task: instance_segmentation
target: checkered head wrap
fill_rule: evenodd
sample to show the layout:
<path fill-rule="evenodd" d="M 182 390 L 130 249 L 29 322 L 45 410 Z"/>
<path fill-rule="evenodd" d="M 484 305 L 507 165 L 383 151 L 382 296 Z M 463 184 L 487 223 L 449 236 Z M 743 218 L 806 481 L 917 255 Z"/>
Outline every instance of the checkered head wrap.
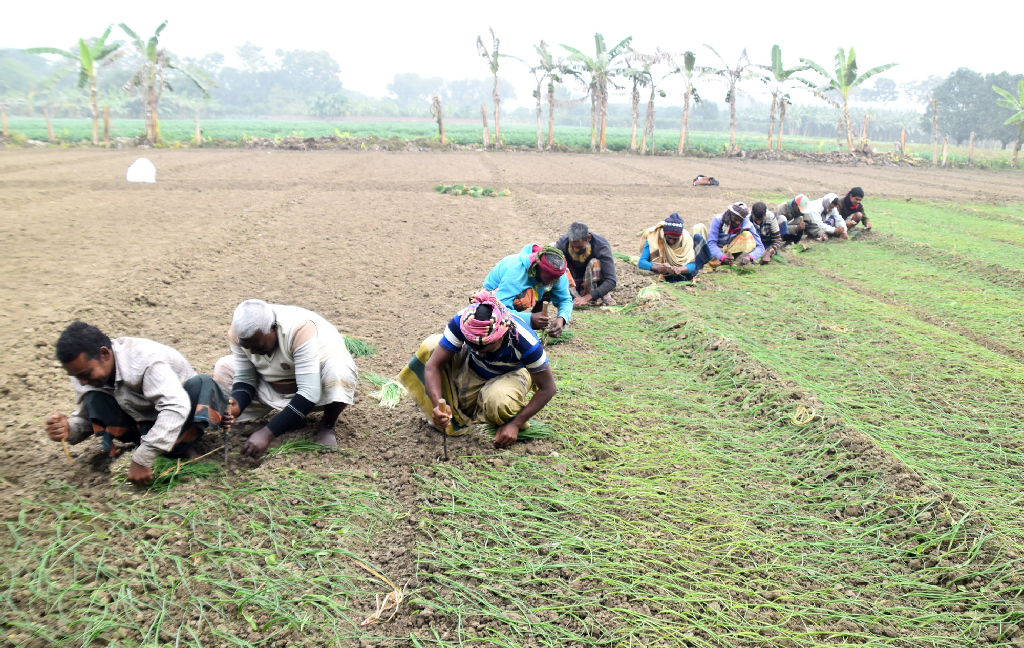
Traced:
<path fill-rule="evenodd" d="M 473 296 L 471 303 L 459 313 L 460 329 L 467 341 L 474 346 L 484 346 L 502 338 L 510 329 L 514 329 L 514 321 L 507 309 L 497 298 L 495 294 L 489 291 L 483 290 Z M 491 307 L 491 315 L 489 319 L 483 320 L 476 319 L 476 313 L 481 304 Z"/>

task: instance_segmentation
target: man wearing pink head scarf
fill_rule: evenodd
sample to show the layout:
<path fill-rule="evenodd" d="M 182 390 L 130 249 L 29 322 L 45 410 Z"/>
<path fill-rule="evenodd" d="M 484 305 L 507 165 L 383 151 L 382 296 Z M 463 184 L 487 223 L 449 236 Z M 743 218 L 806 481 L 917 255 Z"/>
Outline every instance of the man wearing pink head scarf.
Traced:
<path fill-rule="evenodd" d="M 546 405 L 556 392 L 556 385 L 543 347 L 533 331 L 517 317 L 491 292 L 484 290 L 473 297 L 473 302 L 450 320 L 443 334 L 429 336 L 399 375 L 399 380 L 410 393 L 435 427 L 449 435 L 465 434 L 471 424 L 487 422 L 499 427 L 493 443 L 498 447 L 507 447 L 517 440 L 519 430 L 528 427 L 530 419 Z M 535 387 L 536 393 L 528 397 Z"/>

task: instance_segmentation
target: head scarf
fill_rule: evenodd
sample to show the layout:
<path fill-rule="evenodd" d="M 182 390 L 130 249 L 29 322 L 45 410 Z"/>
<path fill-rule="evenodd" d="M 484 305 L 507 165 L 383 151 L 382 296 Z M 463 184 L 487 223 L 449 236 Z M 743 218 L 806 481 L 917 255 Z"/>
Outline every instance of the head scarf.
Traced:
<path fill-rule="evenodd" d="M 684 231 L 684 220 L 676 213 L 672 213 L 664 222 L 663 227 L 664 234 L 681 235 Z"/>
<path fill-rule="evenodd" d="M 855 197 L 864 198 L 864 190 L 860 187 L 855 187 L 850 190 L 848 196 Z"/>
<path fill-rule="evenodd" d="M 750 216 L 750 209 L 742 202 L 735 202 L 726 211 L 726 213 L 739 218 L 742 220 Z"/>
<path fill-rule="evenodd" d="M 495 294 L 489 291 L 483 290 L 473 296 L 471 303 L 459 313 L 460 330 L 470 344 L 477 346 L 484 346 L 502 338 L 511 328 L 514 332 L 514 322 L 506 307 L 497 298 Z M 486 305 L 491 307 L 492 311 L 491 317 L 486 320 L 478 320 L 475 315 L 479 305 Z"/>
<path fill-rule="evenodd" d="M 798 194 L 792 202 L 799 215 L 807 215 L 809 212 L 809 199 L 803 194 Z"/>
<path fill-rule="evenodd" d="M 550 245 L 542 247 L 540 245 L 534 244 L 532 252 L 529 257 L 530 264 L 527 270 L 527 275 L 532 278 L 539 279 L 539 272 L 542 268 L 546 274 L 557 277 L 561 277 L 566 271 L 566 266 L 564 256 L 560 249 Z M 547 256 L 554 256 L 561 261 L 561 268 L 556 267 L 548 261 Z"/>
<path fill-rule="evenodd" d="M 828 193 L 821 199 L 821 203 L 823 211 L 823 213 L 828 213 L 832 208 L 834 202 L 838 201 L 838 196 L 834 193 Z"/>

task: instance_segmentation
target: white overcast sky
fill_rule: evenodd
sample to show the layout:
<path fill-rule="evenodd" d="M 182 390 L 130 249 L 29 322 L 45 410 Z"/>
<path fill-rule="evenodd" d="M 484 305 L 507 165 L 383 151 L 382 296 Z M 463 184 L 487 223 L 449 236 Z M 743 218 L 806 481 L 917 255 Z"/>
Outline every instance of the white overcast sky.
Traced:
<path fill-rule="evenodd" d="M 160 42 L 178 55 L 197 56 L 218 50 L 230 58 L 236 46 L 248 40 L 262 47 L 271 60 L 275 48 L 327 50 L 340 65 L 343 86 L 373 96 L 386 96 L 386 85 L 397 71 L 453 79 L 490 75 L 474 46 L 478 34 L 489 44 L 488 26 L 501 38 L 501 51 L 533 61 L 533 45 L 544 39 L 557 53 L 562 42 L 592 54 L 594 32 L 602 33 L 610 45 L 631 34 L 636 50 L 650 53 L 657 47 L 674 52 L 693 50 L 702 65 L 716 62 L 702 44 L 711 44 L 732 64 L 745 46 L 754 62 L 768 63 L 772 44 L 780 44 L 786 68 L 798 64 L 802 55 L 830 69 L 837 46 L 856 47 L 861 71 L 889 61 L 900 65 L 885 74 L 901 82 L 968 67 L 981 72 L 1024 72 L 1019 46 L 1019 22 L 1005 2 L 976 0 L 967 12 L 963 6 L 868 0 L 858 2 L 762 1 L 734 0 L 730 2 L 576 2 L 520 0 L 514 2 L 424 1 L 257 2 L 248 3 L 184 0 L 167 3 L 116 0 L 94 3 L 62 1 L 37 3 L 9 1 L 0 10 L 0 47 L 67 46 L 80 37 L 98 36 L 109 23 L 124 22 L 146 38 L 164 18 L 170 21 Z M 520 104 L 530 103 L 531 76 L 521 63 L 505 60 L 500 75 L 515 83 Z M 703 96 L 721 101 L 722 92 L 708 88 Z M 971 16 L 984 16 L 985 25 Z"/>

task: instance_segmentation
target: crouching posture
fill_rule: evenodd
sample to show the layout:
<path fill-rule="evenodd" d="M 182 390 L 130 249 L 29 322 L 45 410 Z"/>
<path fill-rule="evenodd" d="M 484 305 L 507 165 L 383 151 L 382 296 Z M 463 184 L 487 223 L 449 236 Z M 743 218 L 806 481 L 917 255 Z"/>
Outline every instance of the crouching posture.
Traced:
<path fill-rule="evenodd" d="M 713 266 L 720 264 L 736 264 L 742 266 L 759 260 L 764 252 L 764 246 L 760 237 L 759 228 L 750 221 L 750 210 L 743 202 L 735 202 L 723 213 L 713 217 L 709 229 L 700 224 L 694 226 L 694 234 L 700 233 L 707 238 L 709 251 L 712 259 L 709 263 Z"/>
<path fill-rule="evenodd" d="M 573 303 L 566 274 L 567 265 L 563 253 L 556 247 L 527 244 L 519 254 L 510 255 L 500 260 L 485 278 L 483 284 L 484 290 L 494 292 L 496 296 L 508 309 L 529 314 L 525 315 L 534 330 L 543 330 L 555 337 L 559 337 L 572 316 Z M 552 301 L 558 310 L 558 316 L 551 322 L 544 307 L 544 301 Z"/>
<path fill-rule="evenodd" d="M 432 335 L 424 341 L 406 367 L 399 373 L 399 380 L 408 390 L 435 427 L 449 435 L 460 435 L 473 423 L 490 422 L 499 428 L 493 442 L 498 447 L 507 447 L 517 440 L 519 430 L 528 427 L 530 418 L 539 412 L 555 394 L 556 386 L 545 352 L 534 332 L 507 309 L 492 293 L 482 291 L 473 297 L 472 303 L 453 317 L 442 335 Z M 537 393 L 528 398 L 534 388 Z"/>
<path fill-rule="evenodd" d="M 831 237 L 843 239 L 849 239 L 845 222 L 839 213 L 840 200 L 835 193 L 829 193 L 820 199 L 811 202 L 806 220 L 807 224 L 806 232 L 808 236 L 820 241 L 825 241 Z"/>
<path fill-rule="evenodd" d="M 573 298 L 573 307 L 583 307 L 593 305 L 614 305 L 615 301 L 611 295 L 617 284 L 616 268 L 610 245 L 604 237 L 592 233 L 585 224 L 576 222 L 571 224 L 567 232 L 557 241 L 556 246 L 565 257 L 568 270 L 569 289 Z"/>
<path fill-rule="evenodd" d="M 170 457 L 195 457 L 193 448 L 209 426 L 233 423 L 233 417 L 228 413 L 228 398 L 210 376 L 196 373 L 184 357 L 172 348 L 148 339 L 124 337 L 111 340 L 95 326 L 77 320 L 67 327 L 58 340 L 56 350 L 58 359 L 71 377 L 78 409 L 69 418 L 59 413 L 46 418 L 45 429 L 50 439 L 76 444 L 93 435 L 100 437 L 104 449 L 112 455 L 118 451 L 113 441 L 136 444 L 129 470 L 129 480 L 138 485 L 146 485 L 153 480 L 152 467 L 157 455 L 164 454 Z"/>
<path fill-rule="evenodd" d="M 645 239 L 638 263 L 640 269 L 660 274 L 669 282 L 690 281 L 711 258 L 703 235 L 699 234 L 692 236 L 684 230 L 684 220 L 676 213 L 672 213 L 666 220 L 647 229 L 639 235 Z"/>
<path fill-rule="evenodd" d="M 242 450 L 244 454 L 257 458 L 266 451 L 273 438 L 302 427 L 307 416 L 315 409 L 323 409 L 323 415 L 316 434 L 316 443 L 336 447 L 335 424 L 344 407 L 353 402 L 358 378 L 357 368 L 338 330 L 317 313 L 295 306 L 272 305 L 256 298 L 241 303 L 235 310 L 228 338 L 232 354 L 219 359 L 213 372 L 216 382 L 230 391 L 237 404 L 233 412 L 240 422 L 260 418 L 275 409 L 280 411 L 262 428 L 250 435 Z"/>
<path fill-rule="evenodd" d="M 751 206 L 751 220 L 759 229 L 760 237 L 765 248 L 765 252 L 760 259 L 760 264 L 766 264 L 770 262 L 772 257 L 780 252 L 783 244 L 782 230 L 780 226 L 780 219 L 772 211 L 768 210 L 766 203 L 758 201 Z"/>

